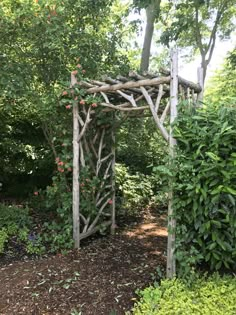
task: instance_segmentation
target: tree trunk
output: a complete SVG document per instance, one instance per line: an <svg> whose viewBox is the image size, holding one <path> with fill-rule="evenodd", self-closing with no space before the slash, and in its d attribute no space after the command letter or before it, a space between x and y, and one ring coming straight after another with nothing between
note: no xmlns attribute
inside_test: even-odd
<svg viewBox="0 0 236 315"><path fill-rule="evenodd" d="M203 101L204 87L204 79L205 81L204 74L204 70L201 66L200 69L199 67L197 71L198 79L198 83L202 90L197 95L197 100L198 106L202 107L201 106Z"/></svg>
<svg viewBox="0 0 236 315"><path fill-rule="evenodd" d="M161 0L153 0L150 4L146 9L146 17L147 21L146 24L144 41L143 45L141 58L140 71L141 73L146 72L148 72L151 47L154 29L154 23L157 18L158 18L160 11L160 6Z"/></svg>
<svg viewBox="0 0 236 315"><path fill-rule="evenodd" d="M206 76L208 64L205 59L205 56L202 56L201 68L203 69L203 79L202 77L203 82L203 86L204 88Z"/></svg>

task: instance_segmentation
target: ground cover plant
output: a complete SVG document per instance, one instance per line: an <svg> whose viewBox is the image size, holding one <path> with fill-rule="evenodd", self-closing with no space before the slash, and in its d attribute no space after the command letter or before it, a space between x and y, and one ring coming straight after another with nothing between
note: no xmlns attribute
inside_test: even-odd
<svg viewBox="0 0 236 315"><path fill-rule="evenodd" d="M151 286L139 292L138 294L141 299L135 305L132 314L137 315L174 315L178 314L185 315L203 315L207 314L216 315L234 315L236 312L236 307L235 303L236 297L236 278L228 276L220 277L219 274L214 274L208 278L204 277L195 278L194 282L190 284L185 281L180 279L162 280L160 285L155 286Z"/></svg>
<svg viewBox="0 0 236 315"><path fill-rule="evenodd" d="M29 208L25 207L10 206L8 205L0 204L0 255L6 253L14 256L14 251L16 250L22 252L22 254L35 254L39 255L43 253L45 249L42 242L38 229L37 225L33 222L32 217L29 213Z"/></svg>

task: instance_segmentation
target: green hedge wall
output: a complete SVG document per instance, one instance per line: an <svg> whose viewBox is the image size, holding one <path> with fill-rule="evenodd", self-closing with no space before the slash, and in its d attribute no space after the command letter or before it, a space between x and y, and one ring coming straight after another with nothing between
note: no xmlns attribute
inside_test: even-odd
<svg viewBox="0 0 236 315"><path fill-rule="evenodd" d="M228 107L208 105L195 111L189 109L183 104L179 109L179 117L174 126L174 135L178 143L175 161L170 165L174 192L174 206L177 222L176 237L177 235L176 254L180 273L188 273L191 267L197 264L201 264L215 270L222 268L235 269L236 265L236 128L236 106Z"/></svg>

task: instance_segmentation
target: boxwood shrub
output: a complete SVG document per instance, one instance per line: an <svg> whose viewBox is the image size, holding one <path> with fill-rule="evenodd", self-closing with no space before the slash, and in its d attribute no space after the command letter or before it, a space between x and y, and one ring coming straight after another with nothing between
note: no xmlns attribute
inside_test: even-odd
<svg viewBox="0 0 236 315"><path fill-rule="evenodd" d="M180 279L167 280L163 280L159 286L155 287L151 286L139 292L140 300L136 303L132 312L133 315L212 315L236 315L236 278L228 276L221 277L217 274L213 274L210 278L198 278L194 283L189 286L186 282Z"/></svg>

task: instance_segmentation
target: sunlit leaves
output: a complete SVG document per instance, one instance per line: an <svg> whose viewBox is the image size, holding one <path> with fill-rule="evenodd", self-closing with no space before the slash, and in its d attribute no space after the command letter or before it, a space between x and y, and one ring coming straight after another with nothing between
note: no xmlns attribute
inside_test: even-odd
<svg viewBox="0 0 236 315"><path fill-rule="evenodd" d="M235 90L236 84L236 48L229 53L227 58L221 68L215 72L215 74L208 84L206 91L206 98L215 104L219 103L226 104L230 106L236 102L236 88Z"/></svg>

